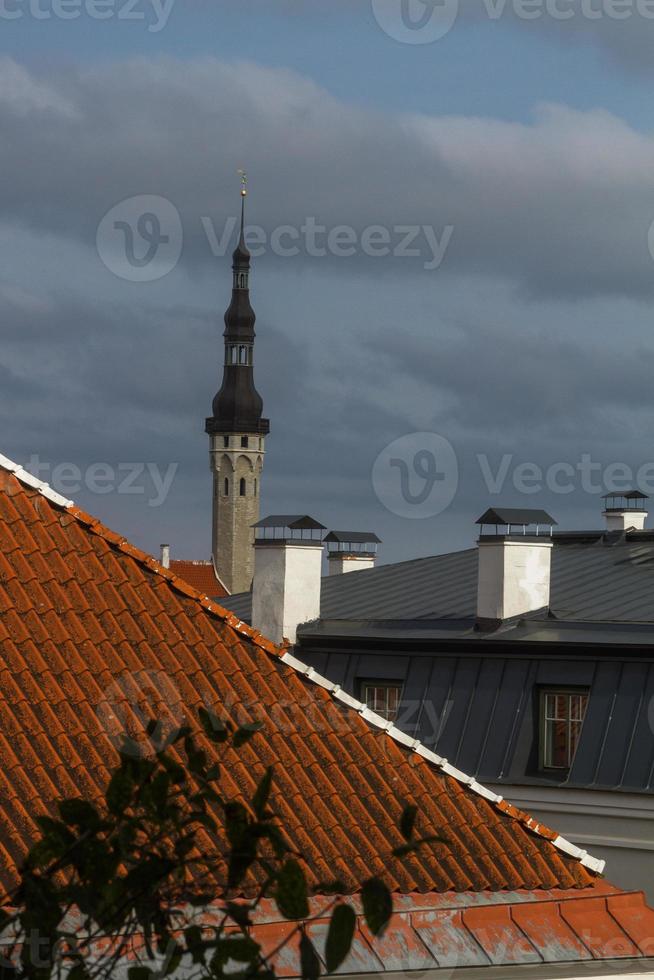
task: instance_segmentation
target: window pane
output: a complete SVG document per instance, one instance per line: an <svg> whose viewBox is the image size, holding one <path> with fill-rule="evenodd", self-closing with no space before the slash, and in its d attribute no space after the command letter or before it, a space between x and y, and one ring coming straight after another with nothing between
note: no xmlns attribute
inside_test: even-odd
<svg viewBox="0 0 654 980"><path fill-rule="evenodd" d="M543 747L542 754L544 766L548 768L570 769L577 749L588 702L588 693L562 692L546 692L542 699L543 721Z"/></svg>
<svg viewBox="0 0 654 980"><path fill-rule="evenodd" d="M387 720L395 720L400 705L401 689L401 685L391 684L387 685L383 684L365 684L363 687L364 694L363 699L367 707Z"/></svg>

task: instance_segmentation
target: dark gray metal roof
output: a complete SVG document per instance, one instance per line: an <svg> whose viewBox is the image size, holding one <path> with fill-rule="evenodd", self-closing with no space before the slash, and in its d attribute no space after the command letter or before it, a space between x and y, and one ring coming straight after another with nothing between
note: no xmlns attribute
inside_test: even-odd
<svg viewBox="0 0 654 980"><path fill-rule="evenodd" d="M636 489L622 492L618 491L611 492L603 495L602 499L619 498L630 500L634 499L641 500L649 499L648 495L639 490Z"/></svg>
<svg viewBox="0 0 654 980"><path fill-rule="evenodd" d="M381 543L381 539L373 532L341 531L330 531L324 538L324 542L353 543L364 543L368 542L377 543Z"/></svg>
<svg viewBox="0 0 654 980"><path fill-rule="evenodd" d="M321 524L308 515L271 515L262 519L253 525L254 528L264 528L277 527L293 529L314 529L325 530L325 526Z"/></svg>
<svg viewBox="0 0 654 980"><path fill-rule="evenodd" d="M599 532L555 535L552 555L551 612L557 620L596 623L654 623L654 537L647 531L610 534ZM412 560L324 578L322 582L321 617L330 620L362 620L471 619L475 616L477 579L477 552L475 548L448 554ZM222 603L247 622L251 616L251 598L248 593L221 599Z"/></svg>
<svg viewBox="0 0 654 980"><path fill-rule="evenodd" d="M543 524L553 526L558 524L545 510L514 508L489 508L475 523L482 525L520 525Z"/></svg>

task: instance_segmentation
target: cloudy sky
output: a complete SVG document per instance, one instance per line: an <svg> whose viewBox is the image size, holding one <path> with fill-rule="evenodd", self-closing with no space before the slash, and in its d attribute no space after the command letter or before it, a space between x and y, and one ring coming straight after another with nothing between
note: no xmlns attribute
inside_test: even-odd
<svg viewBox="0 0 654 980"><path fill-rule="evenodd" d="M204 420L221 377L223 312L228 302L239 167L247 167L253 264L252 299L257 315L256 379L271 423L262 500L263 512L308 512L330 527L376 530L388 561L465 546L474 539L474 521L489 504L545 507L564 528L599 525L602 492L637 482L654 493L653 387L654 221L654 2L644 0L287 0L0 0L0 324L0 452L26 465L148 551L169 540L175 557L209 557L210 487Z"/></svg>

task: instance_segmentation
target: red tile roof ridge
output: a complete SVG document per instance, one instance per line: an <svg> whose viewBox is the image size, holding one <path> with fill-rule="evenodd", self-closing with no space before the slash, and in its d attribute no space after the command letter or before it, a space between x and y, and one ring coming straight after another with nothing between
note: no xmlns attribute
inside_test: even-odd
<svg viewBox="0 0 654 980"><path fill-rule="evenodd" d="M414 738L404 732L343 690L340 685L334 683L295 657L282 645L277 645L243 622L232 613L196 590L163 566L149 554L131 545L128 541L55 491L47 484L37 479L21 466L0 454L0 467L8 471L23 484L35 490L57 507L62 509L118 550L168 581L172 588L200 604L205 611L218 618L265 652L278 658L309 681L323 688L334 698L356 711L368 723L382 730L395 741L422 757L428 762L496 807L499 811L521 823L529 831L548 840L555 848L576 860L584 867L599 876L603 873L606 861L595 858L509 803L470 776L455 767Z"/></svg>
<svg viewBox="0 0 654 980"><path fill-rule="evenodd" d="M170 559L170 570L183 579L189 570L203 570L209 571L213 575L218 586L223 590L224 596L230 596L229 591L220 577L213 559L208 560L194 559ZM220 598L224 597L214 591L210 593L205 590L199 589L208 595L210 594Z"/></svg>

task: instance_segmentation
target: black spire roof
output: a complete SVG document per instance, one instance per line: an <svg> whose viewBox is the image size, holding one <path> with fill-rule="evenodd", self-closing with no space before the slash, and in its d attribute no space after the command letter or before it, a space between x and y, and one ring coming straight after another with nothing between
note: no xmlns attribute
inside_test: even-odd
<svg viewBox="0 0 654 980"><path fill-rule="evenodd" d="M244 205L246 193L245 187L242 191L241 221L239 240L233 255L233 284L231 301L224 317L225 358L222 386L213 400L211 417L207 419L205 428L208 433L217 432L267 433L269 429L269 420L262 418L263 400L255 388L253 370L253 359L256 317L249 298L249 281L251 256L245 242L244 229Z"/></svg>

